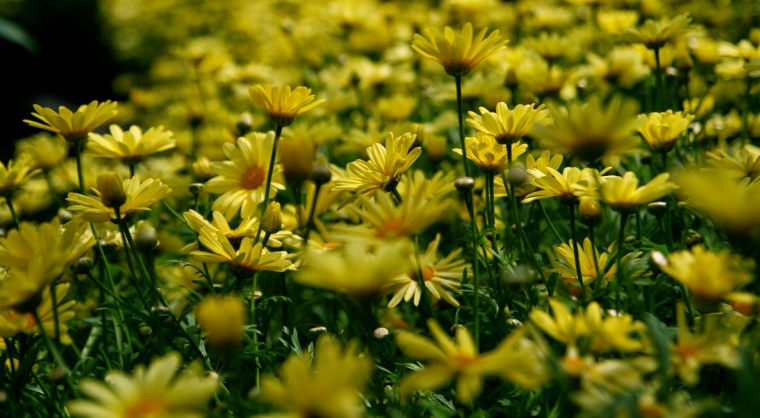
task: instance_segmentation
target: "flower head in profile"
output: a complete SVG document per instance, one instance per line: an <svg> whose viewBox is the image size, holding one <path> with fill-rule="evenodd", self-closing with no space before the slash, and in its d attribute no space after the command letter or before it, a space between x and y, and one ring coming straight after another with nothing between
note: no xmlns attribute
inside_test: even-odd
<svg viewBox="0 0 760 418"><path fill-rule="evenodd" d="M86 149L86 155L120 160L127 164L135 163L150 155L174 148L176 144L171 131L164 130L163 126L153 127L144 132L138 125L132 125L126 132L116 123L109 126L110 134L99 135L101 134L90 133Z"/></svg>
<svg viewBox="0 0 760 418"><path fill-rule="evenodd" d="M513 161L527 150L527 145L519 142L512 142L507 145L500 144L493 136L477 131L475 137L465 137L465 146L467 150L467 158L474 162L481 170L483 173L498 174L508 165L509 154L507 152L507 146L511 147ZM461 155L463 151L459 148L454 148L454 152Z"/></svg>
<svg viewBox="0 0 760 418"><path fill-rule="evenodd" d="M666 112L660 113L656 112L638 116L639 123L638 131L655 152L666 152L672 148L678 139L688 127L689 123L694 119L694 115L684 114L680 112L673 113L672 109Z"/></svg>
<svg viewBox="0 0 760 418"><path fill-rule="evenodd" d="M40 305L36 309L42 324L42 328L46 334L51 336L55 334L57 327L61 343L67 345L73 342L68 332L68 324L76 315L73 309L76 303L73 299L62 303L70 286L67 282L55 287L56 303L54 315L52 300L50 292L42 292ZM28 312L19 312L11 308L0 309L0 336L5 338L12 337L19 333L32 334L39 334L39 327L33 314Z"/></svg>
<svg viewBox="0 0 760 418"><path fill-rule="evenodd" d="M200 261L208 262L227 263L234 275L241 279L252 277L257 272L263 270L281 272L294 269L294 264L289 260L294 256L283 251L270 252L263 247L261 242L254 244L253 239L249 237L243 238L237 250L232 246L224 233L207 228L202 228L198 240L209 251L194 251L189 254Z"/></svg>
<svg viewBox="0 0 760 418"><path fill-rule="evenodd" d="M578 203L583 193L588 193L589 184L595 185L595 176L602 174L608 170L604 170L601 174L594 169L589 168L565 167L561 173L550 166L546 166L543 171L539 168L529 169L529 173L532 179L531 182L535 185L537 190L527 195L522 202L524 204L541 199L557 197L560 202L564 204L574 205Z"/></svg>
<svg viewBox="0 0 760 418"><path fill-rule="evenodd" d="M41 301L40 295L50 284L61 276L69 265L84 254L95 243L90 240L83 243L79 241L83 233L84 225L76 222L71 222L62 228L57 218L51 222L38 225L22 222L18 229L11 230L5 237L0 238L0 265L8 271L0 283L0 308L10 307L21 312L29 312L28 308L34 308Z"/></svg>
<svg viewBox="0 0 760 418"><path fill-rule="evenodd" d="M28 179L39 172L39 170L33 170L33 161L23 154L19 159L8 161L7 165L0 161L0 196L8 197L12 195L14 191Z"/></svg>
<svg viewBox="0 0 760 418"><path fill-rule="evenodd" d="M58 135L54 135L48 132L41 132L28 138L18 141L16 145L17 156L26 155L30 157L33 168L39 168L43 170L49 170L59 165L67 158L69 149L67 142Z"/></svg>
<svg viewBox="0 0 760 418"><path fill-rule="evenodd" d="M265 200L264 196L274 137L273 132L265 134L256 133L251 141L245 137L237 138L237 145L225 143L222 150L229 160L211 163L211 170L217 175L205 184L205 191L216 194L222 194L214 202L212 206L213 210L222 212L227 220L231 220L240 210L240 216L244 218L253 216L258 205ZM271 182L270 198L279 190L285 189L284 184L275 177ZM278 175L281 170L280 165L276 165L273 170L273 176Z"/></svg>
<svg viewBox="0 0 760 418"><path fill-rule="evenodd" d="M214 347L224 349L236 347L242 341L244 328L246 321L246 307L239 298L231 295L222 296L214 295L207 295L195 308L195 317L208 342Z"/></svg>
<svg viewBox="0 0 760 418"><path fill-rule="evenodd" d="M641 27L636 28L632 27L626 28L622 31L622 36L625 41L632 43L644 44L648 49L657 49L662 48L665 44L673 41L684 35L691 20L687 12L676 16L672 18L665 16L657 20L648 19Z"/></svg>
<svg viewBox="0 0 760 418"><path fill-rule="evenodd" d="M677 251L668 255L666 262L658 264L661 270L681 283L685 284L695 298L701 301L712 302L718 301L737 289L753 280L753 276L749 271L750 263L744 262L740 256L732 255L729 250L725 249L717 253L708 251L701 245L697 245L690 249Z"/></svg>
<svg viewBox="0 0 760 418"><path fill-rule="evenodd" d="M36 112L31 114L41 121L29 120L23 120L31 126L60 134L70 143L75 144L79 144L85 141L90 133L100 126L107 122L116 115L117 102L112 102L110 100L100 103L93 101L86 105L82 105L74 112L63 106L60 106L58 112L50 108L44 108L35 104L34 108Z"/></svg>
<svg viewBox="0 0 760 418"><path fill-rule="evenodd" d="M113 191L109 189L100 190L92 188L96 196L83 195L79 193L69 193L67 199L72 205L68 209L87 222L100 222L117 221L141 211L149 211L152 204L168 196L171 192L170 188L157 179L147 179L143 181L136 175L131 178L123 180L122 186L125 197L123 204L119 205L119 216L116 215L116 211L109 201Z"/></svg>
<svg viewBox="0 0 760 418"><path fill-rule="evenodd" d="M263 376L261 383L261 390L257 397L262 402L272 405L294 417L357 418L363 416L361 392L372 372L374 366L370 358L360 353L356 342L352 342L343 350L338 342L334 341L329 335L323 335L316 342L313 362L306 353L302 355L293 353L286 360L279 371L279 379L273 376Z"/></svg>
<svg viewBox="0 0 760 418"><path fill-rule="evenodd" d="M468 124L473 128L483 133L494 137L499 144L510 144L517 141L531 130L534 124L549 125L553 120L543 104L536 108L534 104L526 105L518 104L510 110L504 102L499 102L496 107L496 112L491 112L483 107L479 107L480 115L471 111L469 111L470 119L467 119Z"/></svg>
<svg viewBox="0 0 760 418"><path fill-rule="evenodd" d="M311 94L311 89L301 86L291 89L290 85L280 88L275 86L258 84L249 88L249 92L254 102L265 110L269 116L272 124L279 127L283 127L291 125L298 116L324 102L324 99L315 100L315 96Z"/></svg>
<svg viewBox="0 0 760 418"><path fill-rule="evenodd" d="M215 234L218 232L224 234L233 245L237 245L244 237L256 238L256 233L259 229L259 221L255 218L242 218L235 228L232 228L221 212L213 211L211 221L206 220L203 216L194 210L184 212L183 216L189 226L199 235L203 228L208 228ZM267 246L278 248L283 246L283 240L292 237L292 232L284 229L278 232L271 234L267 242ZM199 249L197 240L188 244L179 251L182 253L187 253ZM264 237L265 231L260 231L260 238Z"/></svg>
<svg viewBox="0 0 760 418"><path fill-rule="evenodd" d="M519 331L510 335L493 350L487 353L480 354L468 329L462 326L456 327L456 341L452 340L443 330L436 321L431 319L427 323L435 341L403 330L398 334L397 341L399 347L408 357L428 362L424 369L405 375L400 383L399 394L402 399L406 399L415 390L435 390L456 379L456 396L459 401L465 403L472 401L480 394L485 376L499 376L526 389L537 388L545 382L548 376L539 350Z"/></svg>
<svg viewBox="0 0 760 418"><path fill-rule="evenodd" d="M438 233L435 239L429 245L425 253L420 256L421 270L426 289L434 303L441 299L458 308L459 303L450 292L459 292L460 283L464 270L471 267L463 260L458 258L462 251L461 247L442 259L438 259L437 251L442 236ZM392 279L388 282L387 289L394 294L388 305L389 309L397 306L402 300L406 302L413 300L414 305L418 307L422 294L417 277L419 273L414 263L411 270Z"/></svg>
<svg viewBox="0 0 760 418"><path fill-rule="evenodd" d="M465 76L474 68L482 62L505 48L507 40L502 40L498 30L491 32L486 39L487 28L482 28L473 38L473 29L472 24L466 23L458 35L452 28L446 26L442 35L438 30L430 28L425 30L425 36L415 34L412 44L412 48L423 56L438 62L443 66L447 74L456 77Z"/></svg>
<svg viewBox="0 0 760 418"><path fill-rule="evenodd" d="M123 418L146 417L179 418L201 418L206 416L206 406L217 390L218 380L212 377L201 377L199 372L190 367L183 372L177 373L183 357L176 351L154 360L147 369L142 365L137 365L131 376L115 369L106 374L105 383L92 379L83 379L79 385L80 391L91 399L79 399L68 402L67 408L74 417L85 418Z"/></svg>
<svg viewBox="0 0 760 418"><path fill-rule="evenodd" d="M567 109L552 107L552 114L555 124L551 126L534 125L531 133L539 142L542 147L556 153L573 156L584 162L593 162L603 158L608 165L616 165L609 161L637 151L639 140L631 134L635 128L638 105L633 101L614 98L605 105L599 97L594 96L584 103L577 101L570 104Z"/></svg>
<svg viewBox="0 0 760 418"><path fill-rule="evenodd" d="M646 204L661 198L669 194L679 187L669 180L669 173L661 173L644 186L639 187L639 180L634 172L628 171L621 177L614 176L608 177L601 182L599 190L602 201L611 206L614 210L626 213L631 213L640 205Z"/></svg>
<svg viewBox="0 0 760 418"><path fill-rule="evenodd" d="M347 175L335 180L335 186L332 190L344 190L354 192L353 196L343 203L341 207L353 202L363 195L371 196L379 189L389 192L393 191L400 181L400 177L420 156L422 150L419 146L410 151L410 147L414 144L415 136L408 132L395 138L393 133L389 133L384 146L380 144L374 144L366 149L369 157L369 161L358 160L347 164Z"/></svg>

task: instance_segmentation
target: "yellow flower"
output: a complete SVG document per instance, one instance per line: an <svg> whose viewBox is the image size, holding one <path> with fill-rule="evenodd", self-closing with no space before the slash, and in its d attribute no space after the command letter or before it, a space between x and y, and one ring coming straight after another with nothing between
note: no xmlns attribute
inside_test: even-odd
<svg viewBox="0 0 760 418"><path fill-rule="evenodd" d="M57 320L61 343L67 345L73 342L68 333L68 322L72 320L76 315L74 311L75 300L71 300L63 302L69 288L70 284L62 284L55 287L55 291L57 303L56 309L57 317L53 313L53 307L50 292L46 291L42 292L42 301L36 310L42 322L42 327L46 334L52 337L55 333ZM0 336L5 338L12 337L21 332L34 335L39 334L39 327L32 313L25 313L16 311L11 308L0 309Z"/></svg>
<svg viewBox="0 0 760 418"><path fill-rule="evenodd" d="M522 202L524 204L529 203L535 200L557 197L562 204L577 204L581 195L581 185L589 183L589 180L593 180L595 176L599 174L596 170L588 168L566 167L561 174L550 166L546 166L545 171L548 175L538 168L530 169L528 172L533 179L532 183L539 189L527 195Z"/></svg>
<svg viewBox="0 0 760 418"><path fill-rule="evenodd" d="M530 321L534 324L546 334L570 347L575 347L579 338L590 334L589 327L583 316L583 312L579 311L575 316L571 314L567 307L561 302L555 299L548 300L552 310L552 315L539 308L533 308L529 314Z"/></svg>
<svg viewBox="0 0 760 418"><path fill-rule="evenodd" d="M431 319L427 324L436 341L403 331L398 334L397 341L399 348L409 357L430 362L425 369L405 375L400 383L399 394L402 399L406 399L415 390L435 390L456 379L455 393L458 400L463 403L470 403L481 393L484 377L489 376L499 376L526 389L533 389L539 387L546 381L547 375L538 349L519 331L510 335L493 350L487 353L479 354L469 331L463 325L456 328L456 343L443 331L436 321Z"/></svg>
<svg viewBox="0 0 760 418"><path fill-rule="evenodd" d="M517 196L524 196L534 191L536 187L533 181L533 177L540 177L550 175L546 168L558 170L563 160L563 156L559 154L552 155L550 151L544 150L537 159L533 155L529 154L526 159L524 168L528 174L532 172L536 173L535 176L531 174L526 182L516 187L515 190ZM500 176L496 176L494 185L495 197L503 197L508 195L504 186L503 180ZM508 174L508 170L505 172Z"/></svg>
<svg viewBox="0 0 760 418"><path fill-rule="evenodd" d="M33 170L32 161L22 154L21 158L17 158L16 160L9 160L7 166L0 160L0 197L10 197L17 188L29 178L39 172L39 170Z"/></svg>
<svg viewBox="0 0 760 418"><path fill-rule="evenodd" d="M309 250L303 255L303 265L294 277L296 281L313 287L329 289L358 297L370 296L380 292L393 278L405 273L411 269L411 259L407 256L413 251L410 242L405 240L399 240L392 242L380 243L372 248L369 244L361 242L349 242L339 248L325 251Z"/></svg>
<svg viewBox="0 0 760 418"><path fill-rule="evenodd" d="M465 146L467 149L467 158L474 162L480 168L482 172L490 174L499 174L508 163L507 145L511 147L513 161L527 150L527 145L519 142L513 142L508 145L501 144L492 136L478 131L475 137L465 137ZM457 154L462 155L462 151L459 147L452 150Z"/></svg>
<svg viewBox="0 0 760 418"><path fill-rule="evenodd" d="M291 354L279 370L279 380L273 376L262 377L261 390L257 398L261 401L276 407L295 417L350 418L358 418L364 415L360 393L370 376L374 367L371 359L359 352L357 342L350 343L345 350L341 349L340 344L326 334L317 339L313 363L308 355Z"/></svg>
<svg viewBox="0 0 760 418"><path fill-rule="evenodd" d="M335 186L333 190L344 190L354 192L353 196L342 203L339 208L355 201L360 197L365 195L370 196L374 195L377 190L381 189L387 192L395 190L401 176L417 159L422 151L419 146L409 151L414 142L416 136L408 132L398 137L394 137L393 133L389 133L386 139L385 146L381 144L374 144L366 149L370 161L357 160L347 165L347 175L335 180Z"/></svg>
<svg viewBox="0 0 760 418"><path fill-rule="evenodd" d="M718 322L720 318L709 315L703 315L700 320L705 321L700 332L696 334L690 332L685 316L683 304L679 303L676 310L677 318L677 341L669 343L671 363L672 367L682 381L689 386L693 386L699 382L699 373L703 365L712 364L719 364L728 368L735 369L741 366L741 356L736 344L736 335L731 329Z"/></svg>
<svg viewBox="0 0 760 418"><path fill-rule="evenodd" d="M588 53L587 56L588 65L581 67L577 76L580 78L587 76L595 79L597 83L604 87L612 87L617 85L626 88L630 88L650 74L650 70L648 66L644 64L642 58L634 48L630 47L618 47L613 49L603 58L593 53Z"/></svg>
<svg viewBox="0 0 760 418"><path fill-rule="evenodd" d="M144 132L138 125L132 125L126 133L119 125L113 124L109 126L110 134L101 135L93 133L89 133L89 140L86 147L86 155L94 157L117 159L127 164L132 164L140 161L147 156L174 148L176 144L171 131L165 131L163 126L153 127Z"/></svg>
<svg viewBox="0 0 760 418"><path fill-rule="evenodd" d="M237 138L237 146L230 143L225 143L222 150L229 160L211 163L212 170L217 176L208 181L205 185L205 191L216 194L222 194L213 203L212 208L223 213L226 219L231 220L240 210L240 216L244 218L253 216L258 205L265 200L264 194L274 138L274 134L270 132L266 134L255 134L253 141L243 137ZM278 190L282 190L286 187L277 178L273 178L271 183L270 198L274 196ZM273 172L274 177L281 171L281 165L275 165Z"/></svg>
<svg viewBox="0 0 760 418"><path fill-rule="evenodd" d="M49 108L44 108L36 104L33 106L36 112L31 114L42 121L26 120L23 121L34 127L57 133L64 137L70 143L75 144L79 144L86 141L88 134L115 116L117 112L117 102L112 102L109 100L102 103L95 101L90 102L88 105L82 105L74 112L61 105L58 112Z"/></svg>
<svg viewBox="0 0 760 418"><path fill-rule="evenodd" d="M458 292L464 269L471 270L470 266L463 260L457 259L462 252L462 248L457 249L442 259L438 260L437 250L440 243L441 235L437 234L435 239L429 245L425 253L420 256L420 263L425 286L433 302L443 299L457 308L459 303L450 292ZM414 305L418 307L422 294L417 277L418 273L416 262L407 273L392 278L386 288L394 294L388 305L389 309L397 306L402 300L406 302L413 300ZM468 276L472 275L471 271Z"/></svg>
<svg viewBox="0 0 760 418"><path fill-rule="evenodd" d="M595 96L583 103L577 101L571 103L567 109L550 108L556 125L550 126L534 125L531 133L539 142L542 147L561 154L570 154L585 162L593 162L602 158L610 165L614 165L611 160L618 159L622 156L635 152L638 146L638 139L631 134L636 124L635 117L638 107L635 102L614 97L608 104L604 105L599 97Z"/></svg>
<svg viewBox="0 0 760 418"><path fill-rule="evenodd" d="M246 308L239 298L234 296L226 296L208 295L196 306L194 311L197 322L209 343L214 347L223 349L234 348L240 343L243 337L243 328L246 322Z"/></svg>
<svg viewBox="0 0 760 418"><path fill-rule="evenodd" d="M249 237L243 238L237 250L232 246L224 233L203 227L200 232L199 241L208 251L193 251L189 254L200 261L210 262L227 263L233 273L240 279L245 279L251 277L258 271L272 271L281 272L295 268L290 260L294 255L283 251L271 252L264 249L261 242L253 244L253 239Z"/></svg>
<svg viewBox="0 0 760 418"><path fill-rule="evenodd" d="M688 250L683 250L671 253L667 258L667 263L660 264L660 268L667 274L688 287L694 298L704 301L718 301L741 286L752 281L754 277L746 270L750 263L744 263L741 257L733 255L726 249L718 253L707 251L700 244Z"/></svg>
<svg viewBox="0 0 760 418"><path fill-rule="evenodd" d="M622 36L626 42L643 44L650 49L658 49L663 47L666 43L671 42L685 34L688 26L691 20L687 12L671 18L666 16L657 21L649 19L639 28L628 27L623 30Z"/></svg>
<svg viewBox="0 0 760 418"><path fill-rule="evenodd" d="M254 102L265 109L269 116L271 122L276 126L281 127L290 126L298 116L324 102L324 99L314 100L315 96L311 94L311 89L301 86L291 90L291 86L286 86L281 89L275 86L258 84L249 88L249 92Z"/></svg>
<svg viewBox="0 0 760 418"><path fill-rule="evenodd" d="M67 200L73 203L68 209L87 222L100 222L117 221L141 211L149 211L151 205L169 195L172 191L168 186L163 184L157 179L148 179L141 181L139 175L123 180L123 186L127 201L120 205L120 218L117 218L115 209L105 205L101 197L101 192L93 187L96 196L88 196L73 192L68 194Z"/></svg>
<svg viewBox="0 0 760 418"><path fill-rule="evenodd" d="M68 143L60 137L46 132L42 132L25 139L19 141L16 145L17 155L25 154L29 156L33 167L48 170L62 163L68 156Z"/></svg>
<svg viewBox="0 0 760 418"><path fill-rule="evenodd" d="M733 150L716 149L714 152L707 152L708 159L707 164L721 175L734 178L737 182L748 176L751 183L760 178L760 148L751 144L746 144L743 148L737 151Z"/></svg>
<svg viewBox="0 0 760 418"><path fill-rule="evenodd" d="M641 341L633 337L636 333L644 332L645 328L644 324L638 321L634 321L632 316L626 313L620 314L612 314L602 315L602 307L596 302L591 302L584 310L584 319L591 335L591 340L589 348L592 352L601 354L613 351L626 352L633 352L641 350L643 347Z"/></svg>
<svg viewBox="0 0 760 418"><path fill-rule="evenodd" d="M223 233L231 243L236 245L245 237L255 238L259 227L259 223L257 218L245 218L241 219L236 228L232 228L221 213L215 210L212 214L212 221L208 221L200 214L191 209L182 215L189 225L198 235L203 228L209 228L215 234L219 232ZM286 230L281 230L276 233L270 235L267 245L269 247L279 248L283 246L283 241L293 236L293 232ZM197 241L193 241L182 248L180 252L185 254L198 249ZM265 234L262 229L259 238L263 238Z"/></svg>
<svg viewBox="0 0 760 418"><path fill-rule="evenodd" d="M600 182L600 192L601 200L610 206L615 210L625 213L632 213L639 206L661 198L669 194L679 187L669 180L669 173L661 173L644 186L638 187L640 181L633 172L629 171L621 177L608 177Z"/></svg>
<svg viewBox="0 0 760 418"><path fill-rule="evenodd" d="M655 152L666 152L670 150L683 133L688 127L690 122L694 119L694 115L685 115L681 112L673 113L672 109L666 112L660 113L650 113L647 115L639 115L638 118L640 124L637 130Z"/></svg>
<svg viewBox="0 0 760 418"><path fill-rule="evenodd" d="M614 278L616 273L616 265L613 264L605 274L604 269L610 259L607 251L600 254L589 238L585 238L583 242L583 246L579 248L579 258L584 284L592 283L599 275L603 273L602 278L603 282L608 282ZM568 243L564 243L554 249L560 260L558 268L552 269L561 273L564 281L571 284L578 283L576 266L573 247L573 242L571 239ZM601 271L597 272L596 267L598 265Z"/></svg>
<svg viewBox="0 0 760 418"><path fill-rule="evenodd" d="M130 376L121 371L113 370L107 373L105 379L106 384L94 379L83 379L79 385L80 391L92 400L72 400L67 403L67 408L73 416L83 418L124 418L147 417L176 418L201 418L206 416L206 406L217 390L218 382L214 377L201 377L198 372L188 368L182 373L177 373L183 357L176 351L155 359L146 370L145 365L138 365Z"/></svg>
<svg viewBox="0 0 760 418"><path fill-rule="evenodd" d="M472 24L467 23L457 35L452 28L446 26L442 35L438 30L430 28L425 30L425 36L416 33L412 43L412 48L423 56L438 62L443 66L447 74L456 77L461 77L466 75L474 68L482 62L505 48L507 41L500 38L498 30L494 31L485 39L487 29L483 28L473 38L473 29Z"/></svg>
<svg viewBox="0 0 760 418"><path fill-rule="evenodd" d="M606 33L615 35L620 33L627 28L635 25L639 18L638 12L631 10L620 10L613 9L609 10L599 10L597 14L597 23L600 29Z"/></svg>
<svg viewBox="0 0 760 418"><path fill-rule="evenodd" d="M519 104L510 110L504 102L499 102L496 107L496 112L490 112L484 107L479 107L480 115L470 111L469 114L471 118L467 120L468 124L473 128L483 133L494 137L499 144L510 144L516 142L530 131L534 124L548 125L553 122L549 111L545 109L543 104L536 108L534 104L528 105Z"/></svg>
<svg viewBox="0 0 760 418"><path fill-rule="evenodd" d="M67 266L80 257L95 243L90 240L79 242L85 225L73 222L62 228L57 218L51 222L38 225L22 222L18 229L11 230L5 237L0 238L0 265L8 270L6 277L0 281L0 308L10 307L22 312L30 312L40 301L40 293L46 290L49 285L63 274Z"/></svg>

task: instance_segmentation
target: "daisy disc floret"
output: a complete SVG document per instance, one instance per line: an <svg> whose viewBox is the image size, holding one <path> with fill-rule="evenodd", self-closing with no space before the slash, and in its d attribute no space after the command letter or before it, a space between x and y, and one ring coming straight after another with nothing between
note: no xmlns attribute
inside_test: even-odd
<svg viewBox="0 0 760 418"><path fill-rule="evenodd" d="M206 416L206 405L217 390L218 380L212 377L201 377L198 373L188 370L178 373L181 362L181 355L175 351L153 361L147 369L142 365L137 366L131 376L119 371L111 370L105 377L105 383L92 379L84 379L79 386L81 392L91 398L70 401L66 407L74 417L85 418L123 418L146 417L181 418L201 418Z"/></svg>
<svg viewBox="0 0 760 418"><path fill-rule="evenodd" d="M459 34L450 27L446 26L442 35L438 30L431 28L425 29L425 36L415 33L412 44L412 48L423 56L438 62L443 66L447 74L456 77L461 77L466 75L474 68L482 62L505 48L507 41L502 39L498 30L492 32L486 37L487 28L483 28L474 37L472 24L466 23Z"/></svg>
<svg viewBox="0 0 760 418"><path fill-rule="evenodd" d="M517 105L510 110L504 102L499 102L496 107L496 112L491 112L483 107L479 107L480 115L471 111L469 112L470 118L466 120L471 127L485 134L493 136L499 144L510 144L517 141L522 137L528 133L534 124L548 125L553 122L550 113L543 104L536 108L534 104L526 105Z"/></svg>
<svg viewBox="0 0 760 418"><path fill-rule="evenodd" d="M324 102L324 99L315 100L315 96L311 94L311 89L301 86L291 89L290 85L280 88L275 86L258 84L249 88L249 92L254 102L265 109L268 114L273 125L283 127L291 125L298 116Z"/></svg>
<svg viewBox="0 0 760 418"><path fill-rule="evenodd" d="M92 188L96 196L91 196L73 192L68 194L67 200L73 204L68 209L85 221L99 223L111 221L115 223L126 217L142 211L149 211L152 204L166 197L171 193L171 189L159 180L150 178L143 181L136 175L123 181L123 191L126 196L124 203L119 206L119 216L117 217L115 208L107 206L103 199L103 191Z"/></svg>
<svg viewBox="0 0 760 418"><path fill-rule="evenodd" d="M86 140L89 133L105 123L116 115L117 102L112 102L110 100L100 103L94 100L87 105L82 105L74 112L63 106L60 106L58 112L50 108L44 108L36 104L33 106L36 112L31 114L41 121L29 120L23 121L34 127L57 133L64 137L69 143L76 144L80 144Z"/></svg>
<svg viewBox="0 0 760 418"><path fill-rule="evenodd" d="M163 126L153 127L144 132L139 126L133 125L126 131L116 124L112 124L109 128L110 134L99 135L90 132L85 154L89 156L117 159L127 164L135 163L150 155L174 148L176 144L171 131L164 130Z"/></svg>

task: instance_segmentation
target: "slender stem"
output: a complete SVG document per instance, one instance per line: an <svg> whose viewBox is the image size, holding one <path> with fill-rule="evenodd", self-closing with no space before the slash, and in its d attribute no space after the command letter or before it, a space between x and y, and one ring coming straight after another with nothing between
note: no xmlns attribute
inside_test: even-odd
<svg viewBox="0 0 760 418"><path fill-rule="evenodd" d="M133 178L135 174L135 164L130 162L129 167L130 178Z"/></svg>
<svg viewBox="0 0 760 418"><path fill-rule="evenodd" d="M517 207L516 196L511 186L509 186L509 194L511 206L511 211L513 212L518 233L518 237L523 244L523 258L529 258L532 262L543 282L543 283L547 283L542 267L537 257L530 244L522 224ZM502 170L502 179L505 185L508 185L507 178Z"/></svg>
<svg viewBox="0 0 760 418"><path fill-rule="evenodd" d="M616 303L616 310L620 313L621 305L621 301L619 288L622 283L622 264L623 250L625 235L625 226L628 216L627 214L620 212L620 226L618 236L616 254L617 271L615 279L616 283L615 289L617 290Z"/></svg>
<svg viewBox="0 0 760 418"><path fill-rule="evenodd" d="M6 199L6 203L8 207L12 217L17 229L19 228L20 224L20 222L17 214L14 208L10 194L9 194L4 198Z"/></svg>
<svg viewBox="0 0 760 418"><path fill-rule="evenodd" d="M415 250L415 255L417 274L416 274L418 283L422 296L423 302L428 313L431 318L435 318L435 313L430 296L427 289L424 277L419 250L418 241L416 235L414 244Z"/></svg>
<svg viewBox="0 0 760 418"><path fill-rule="evenodd" d="M747 75L744 96L743 110L742 117L742 145L748 144L750 140L749 129L749 116L750 104L751 98L750 93L752 85L752 79Z"/></svg>
<svg viewBox="0 0 760 418"><path fill-rule="evenodd" d="M462 158L464 166L465 174L468 177L470 177L470 173L467 156L467 151L465 145L463 113L463 106L461 90L461 76L455 76L456 89L458 114L459 130L460 140L462 152Z"/></svg>
<svg viewBox="0 0 760 418"><path fill-rule="evenodd" d="M16 370L14 360L15 342L13 338L3 337L3 340L5 344L9 359L10 371L12 377L15 376Z"/></svg>
<svg viewBox="0 0 760 418"><path fill-rule="evenodd" d="M549 226L559 243L564 242L564 240L555 227L544 206L542 200L538 200L538 203L546 222Z"/></svg>
<svg viewBox="0 0 760 418"><path fill-rule="evenodd" d="M256 297L255 293L257 285L258 279L258 274L255 274L253 278L253 283L251 289L250 317L251 324L254 328L253 335L253 341L258 353L258 332L259 332L256 315ZM255 360L256 367L255 374L255 388L258 388L260 383L260 369L261 367L258 355Z"/></svg>
<svg viewBox="0 0 760 418"><path fill-rule="evenodd" d="M75 150L75 154L77 169L80 193L85 195L85 189L83 173L82 162L81 154L83 145L84 145L85 141L80 142L74 145Z"/></svg>
<svg viewBox="0 0 760 418"><path fill-rule="evenodd" d="M258 230L255 239L255 244L259 241L261 230L261 223L268 207L270 190L275 162L278 142L280 138L283 127L277 124L275 132L275 136L272 148L265 187L264 199L262 209Z"/></svg>
<svg viewBox="0 0 760 418"><path fill-rule="evenodd" d="M38 330L46 344L57 365L62 369L68 380L69 369L60 352L57 348L53 342L48 336L43 328L41 319L36 309L31 312L37 324Z"/></svg>
<svg viewBox="0 0 760 418"><path fill-rule="evenodd" d="M663 72L661 66L659 48L654 48L654 52L656 64L657 78L656 77L657 89L657 99L656 110L659 111L663 109L664 104L665 100L664 83L664 77Z"/></svg>
<svg viewBox="0 0 760 418"><path fill-rule="evenodd" d="M577 275L580 289L580 301L582 305L585 300L585 287L583 282L583 278L580 261L577 236L576 231L575 206L574 204L572 205L568 205L570 218L571 236L573 244L573 248L576 270Z"/></svg>
<svg viewBox="0 0 760 418"><path fill-rule="evenodd" d="M472 190L468 189L465 199L470 217L471 225L473 260L473 275L474 297L474 317L475 321L474 328L474 337L476 350L479 348L480 334L480 318L479 311L480 283L478 251L479 246L478 243L478 231L474 208Z"/></svg>
<svg viewBox="0 0 760 418"><path fill-rule="evenodd" d="M634 212L636 223L637 235L637 239L640 243L642 239L642 232L641 219L640 212L638 207L636 207Z"/></svg>
<svg viewBox="0 0 760 418"><path fill-rule="evenodd" d="M391 192L397 202L397 204L401 204L403 200L402 197L396 188L393 188Z"/></svg>
<svg viewBox="0 0 760 418"><path fill-rule="evenodd" d="M320 189L322 185L316 185L314 195L312 199L311 205L307 221L305 234L304 235L304 248L308 248L308 240L312 229L314 225L314 216Z"/></svg>
<svg viewBox="0 0 760 418"><path fill-rule="evenodd" d="M599 265L598 254L596 249L595 240L595 228L593 225L589 225L589 238L591 242L593 251L593 259L595 271L596 279L594 283L593 290L596 291L601 284L600 283L603 279L601 275L601 271Z"/></svg>

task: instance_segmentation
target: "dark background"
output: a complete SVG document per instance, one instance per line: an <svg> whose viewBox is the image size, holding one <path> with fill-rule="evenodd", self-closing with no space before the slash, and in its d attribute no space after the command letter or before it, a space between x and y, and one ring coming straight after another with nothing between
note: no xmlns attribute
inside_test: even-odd
<svg viewBox="0 0 760 418"><path fill-rule="evenodd" d="M56 108L61 104L73 109L94 100L120 100L112 90L111 82L124 66L114 61L104 39L96 0L24 0L18 8L2 17L15 23L23 28L36 44L36 48L31 52L23 47L0 38L0 160L6 162L13 157L13 144L17 140L40 131L21 121L30 118L33 104Z"/></svg>

